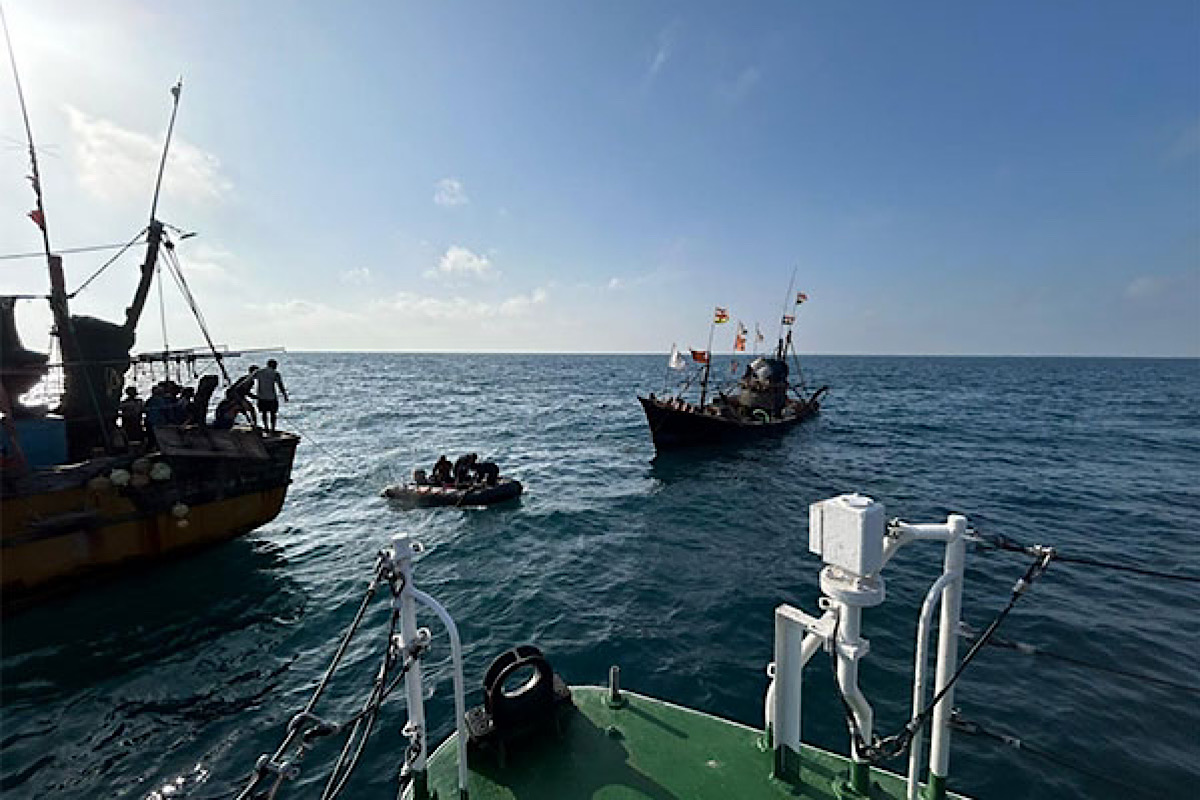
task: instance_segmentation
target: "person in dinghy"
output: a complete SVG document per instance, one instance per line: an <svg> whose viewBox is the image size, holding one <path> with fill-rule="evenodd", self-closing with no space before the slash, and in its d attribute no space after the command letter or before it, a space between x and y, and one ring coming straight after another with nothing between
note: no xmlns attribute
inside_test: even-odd
<svg viewBox="0 0 1200 800"><path fill-rule="evenodd" d="M389 485L382 492L383 496L416 507L451 506L486 506L514 499L522 494L523 486L518 480L501 476L499 466L491 461L480 461L476 453L468 453L451 462L442 454L430 473L423 469L415 470L410 483Z"/></svg>

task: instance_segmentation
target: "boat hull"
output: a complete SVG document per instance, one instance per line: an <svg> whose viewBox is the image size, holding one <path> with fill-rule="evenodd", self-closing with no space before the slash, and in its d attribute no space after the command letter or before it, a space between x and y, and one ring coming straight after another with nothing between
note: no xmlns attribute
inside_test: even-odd
<svg viewBox="0 0 1200 800"><path fill-rule="evenodd" d="M33 474L7 485L0 497L0 588L6 613L78 586L81 581L170 558L204 546L238 537L274 519L283 507L298 439L288 433L262 438L262 449L255 458L201 455L188 458L154 457L172 467L169 479L118 486L106 477L116 470L130 470L133 456L103 458Z"/></svg>
<svg viewBox="0 0 1200 800"><path fill-rule="evenodd" d="M487 506L515 499L523 493L522 483L513 479L502 479L494 486L460 488L436 486L419 486L411 484L400 484L389 486L382 491L383 496L411 507L472 507Z"/></svg>
<svg viewBox="0 0 1200 800"><path fill-rule="evenodd" d="M703 412L693 406L680 408L672 400L638 397L645 413L655 447L659 451L706 445L743 441L762 436L781 433L816 415L819 409L819 401L815 399L789 404L789 414L783 417L764 420L742 420Z"/></svg>

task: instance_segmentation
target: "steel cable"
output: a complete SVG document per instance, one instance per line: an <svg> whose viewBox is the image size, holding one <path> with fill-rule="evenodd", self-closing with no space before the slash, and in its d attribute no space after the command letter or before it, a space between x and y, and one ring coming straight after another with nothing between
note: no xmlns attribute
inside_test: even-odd
<svg viewBox="0 0 1200 800"><path fill-rule="evenodd" d="M1200 583L1200 576L1156 570L1135 564L1124 564L1099 560L1086 557L1066 555L1056 551L1055 558L1057 562L1117 570L1152 577L1189 582ZM968 540L989 547L1010 552L1036 554L1038 547L1024 545L1003 535L996 534L988 535L973 530L968 532Z"/></svg>

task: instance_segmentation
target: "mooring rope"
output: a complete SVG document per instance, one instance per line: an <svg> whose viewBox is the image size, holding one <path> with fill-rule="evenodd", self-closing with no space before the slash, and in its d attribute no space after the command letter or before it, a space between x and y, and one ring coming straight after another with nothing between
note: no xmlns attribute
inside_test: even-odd
<svg viewBox="0 0 1200 800"><path fill-rule="evenodd" d="M330 794L328 786L323 797L331 799L337 797L356 766L380 706L421 654L420 649L408 654L400 671L382 691L380 687L385 683L398 655L392 644L397 618L396 612L392 612L383 666L365 705L357 714L340 723L320 719L313 711L341 662L365 615L366 611L380 584L387 580L395 597L403 588L403 577L388 568L385 553L381 552L377 559L374 574L355 615L343 636L338 648L304 708L289 721L284 739L272 754L260 757L247 785L236 796L237 800L256 798L270 800L275 797L283 782L298 773L298 765L315 739L341 734L349 730L350 737L335 766L330 786L340 769L342 774L335 791ZM346 757L364 719L370 717L370 722L352 759L347 763ZM294 752L288 760L281 760L293 748Z"/></svg>

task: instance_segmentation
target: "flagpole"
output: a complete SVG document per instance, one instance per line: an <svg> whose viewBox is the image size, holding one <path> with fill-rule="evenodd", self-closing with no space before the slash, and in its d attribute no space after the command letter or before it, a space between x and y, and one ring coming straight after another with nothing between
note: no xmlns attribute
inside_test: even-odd
<svg viewBox="0 0 1200 800"><path fill-rule="evenodd" d="M713 356L712 349L713 336L715 332L716 317L715 312L710 323L710 333L706 353L707 357L701 384L700 408L703 409L705 404L707 385Z"/></svg>
<svg viewBox="0 0 1200 800"><path fill-rule="evenodd" d="M777 338L782 342L783 334L783 324L782 319L786 314L788 306L788 300L792 295L795 279L798 272L798 265L794 270L790 280L788 289L782 309L780 317L780 321Z"/></svg>
<svg viewBox="0 0 1200 800"><path fill-rule="evenodd" d="M35 221L41 231L45 254L49 263L52 253L48 232L48 226L45 216L37 155L25 100L6 18L0 6L0 23L3 27L8 53L26 133L32 174L31 181L34 190L38 217Z"/></svg>

